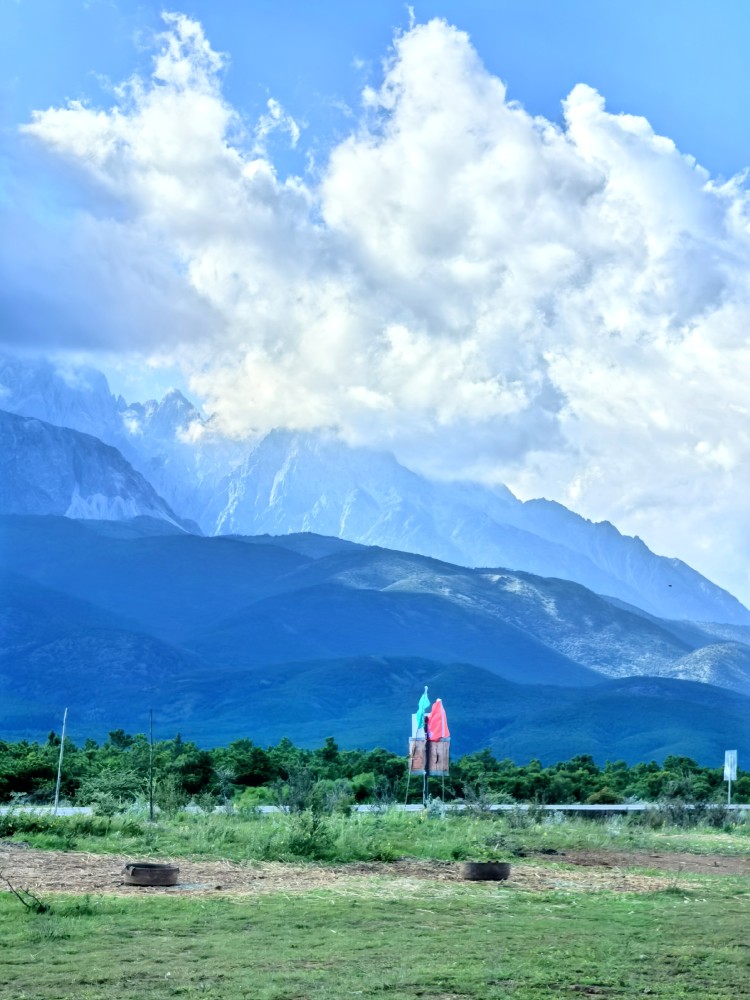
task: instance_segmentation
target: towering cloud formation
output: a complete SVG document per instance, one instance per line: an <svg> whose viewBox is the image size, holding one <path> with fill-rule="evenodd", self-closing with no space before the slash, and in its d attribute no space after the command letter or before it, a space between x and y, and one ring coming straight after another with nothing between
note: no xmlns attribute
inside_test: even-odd
<svg viewBox="0 0 750 1000"><path fill-rule="evenodd" d="M740 179L719 184L640 117L608 114L600 94L581 83L564 101L564 129L507 101L503 83L486 70L466 35L438 19L397 36L378 89L366 89L357 129L334 149L319 177L281 179L266 151L269 132L278 129L297 142L299 127L275 101L254 129L221 96L222 57L212 50L197 22L169 14L150 80L129 80L107 112L76 103L37 113L25 131L81 168L104 195L76 221L74 243L81 273L69 287L71 297L89 288L96 327L83 340L112 337L125 350L179 351L190 366L193 386L226 434L241 435L274 427L336 427L346 439L391 446L406 462L438 474L502 480L525 495L546 494L644 537L658 552L676 552L748 599L740 556L749 539L743 492L750 449L747 396L750 251L748 197Z"/></svg>

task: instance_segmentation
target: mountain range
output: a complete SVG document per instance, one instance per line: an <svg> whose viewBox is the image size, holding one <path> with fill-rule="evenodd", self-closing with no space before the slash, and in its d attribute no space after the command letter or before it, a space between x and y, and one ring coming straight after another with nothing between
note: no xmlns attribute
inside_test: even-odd
<svg viewBox="0 0 750 1000"><path fill-rule="evenodd" d="M640 539L624 536L609 522L594 523L545 498L521 503L507 488L430 480L403 467L390 453L346 445L330 432L298 433L278 430L251 442L233 442L217 436L197 408L175 389L159 401L129 404L111 393L104 375L92 369L65 369L50 362L0 358L0 409L97 436L113 448L144 477L182 522L192 522L205 534L283 534L307 531L430 556L464 566L498 566L569 580L662 617L750 626L750 612L735 598L678 559L656 556ZM5 501L0 512L15 510ZM151 513L139 505L134 514Z"/></svg>
<svg viewBox="0 0 750 1000"><path fill-rule="evenodd" d="M74 733L102 736L113 727L141 730L150 707L162 731L218 744L243 733L263 743L286 736L303 743L318 743L333 732L341 742L403 748L415 695L425 683L449 705L457 753L489 745L501 755L554 758L580 752L633 760L679 753L715 760L727 739L741 745L750 698L750 646L724 641L697 625L663 620L610 602L575 583L504 570L472 570L425 557L305 533L275 537L199 537L154 517L115 522L6 514L0 518L0 727L4 738L39 736L55 721L55 706L70 705ZM718 666L722 686L686 681L686 665L699 654Z"/></svg>
<svg viewBox="0 0 750 1000"><path fill-rule="evenodd" d="M642 542L543 499L522 503L503 487L431 481L402 466L388 453L347 446L331 432L293 433L280 430L248 443L225 441L182 394L173 390L161 402L131 403L113 396L103 375L90 369L67 370L46 362L0 358L0 692L0 738L44 736L66 704L81 735L105 735L109 728L142 729L148 707L170 732L216 744L246 734L261 742L287 735L299 742L319 742L333 732L339 741L402 748L415 698L427 682L451 708L457 751L490 746L499 754L548 760L581 752L631 761L675 752L716 761L726 744L741 745L750 698L750 612L733 597L678 560L656 556Z"/></svg>

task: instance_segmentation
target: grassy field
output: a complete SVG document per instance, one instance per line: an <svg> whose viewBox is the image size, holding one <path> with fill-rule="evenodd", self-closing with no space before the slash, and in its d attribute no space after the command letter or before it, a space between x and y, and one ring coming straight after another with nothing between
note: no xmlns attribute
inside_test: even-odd
<svg viewBox="0 0 750 1000"><path fill-rule="evenodd" d="M56 897L50 913L25 913L7 893L0 901L0 995L17 1000L132 1000L137 998L214 997L224 1000L299 1000L310 997L389 997L393 1000L512 997L521 1000L554 996L735 998L746 994L748 978L748 926L750 895L736 880L720 880L698 890L670 889L650 894L524 893L492 885L425 887L400 899L381 898L376 884L356 896L321 890L291 897L173 898Z"/></svg>
<svg viewBox="0 0 750 1000"><path fill-rule="evenodd" d="M180 815L152 824L137 818L84 816L54 817L18 814L0 818L0 835L41 848L138 855L154 855L251 860L388 861L404 856L443 860L481 859L487 857L509 860L527 853L579 849L662 850L744 855L750 851L750 825L744 822L724 828L652 828L639 821L616 816L606 820L576 818L562 821L551 815L538 822L521 812L472 816L456 814L426 818L424 814L389 811L382 814L315 816L309 813L294 815Z"/></svg>
<svg viewBox="0 0 750 1000"><path fill-rule="evenodd" d="M440 1000L569 997L735 998L747 994L750 975L750 886L743 877L673 876L652 892L594 891L583 883L566 888L563 861L559 890L534 892L514 884L362 877L304 891L227 895L156 894L133 897L39 893L46 912L27 911L10 892L0 893L0 997L12 1000L136 1000L175 997L268 1000L389 996L389 1000ZM488 856L518 859L531 850L697 850L730 856L746 854L749 843L745 826L730 830L652 830L615 820L533 824L520 818L454 817L421 819L413 815L387 814L380 816L330 817L312 830L306 817L180 817L149 827L132 820L75 817L41 829L18 829L12 837L41 847L114 853L120 857L174 857L297 860L321 853L324 861L408 855L437 859ZM522 863L554 868L558 859L551 853Z"/></svg>

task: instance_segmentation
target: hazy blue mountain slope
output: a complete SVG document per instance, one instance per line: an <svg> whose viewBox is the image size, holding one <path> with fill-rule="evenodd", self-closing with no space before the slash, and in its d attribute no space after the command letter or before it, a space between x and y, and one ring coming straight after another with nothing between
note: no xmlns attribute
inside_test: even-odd
<svg viewBox="0 0 750 1000"><path fill-rule="evenodd" d="M29 644L23 649L0 654L0 739L19 738L29 735L38 738L52 727L59 727L63 709L67 706L77 721L78 732L85 736L101 735L122 724L144 731L150 707L169 718L178 729L179 722L188 723L201 709L201 701L193 687L210 677L212 669L193 654L141 633L103 629L66 629L56 637Z"/></svg>
<svg viewBox="0 0 750 1000"><path fill-rule="evenodd" d="M41 586L19 574L0 568L0 655L20 651L30 646L53 640L81 629L138 629L137 623L125 619L93 603L77 599L67 594Z"/></svg>
<svg viewBox="0 0 750 1000"><path fill-rule="evenodd" d="M541 578L523 573L510 574L499 572L482 575L503 598L506 617L547 644L575 660L611 677L663 673L665 664L691 650L692 644L676 636L657 619L648 621L628 611L615 609L606 601L579 585L565 580Z"/></svg>
<svg viewBox="0 0 750 1000"><path fill-rule="evenodd" d="M173 525L167 521L144 515L123 521L97 520L86 520L85 527L88 532L107 538L115 538L125 540L157 536L161 537L185 534L184 530Z"/></svg>
<svg viewBox="0 0 750 1000"><path fill-rule="evenodd" d="M132 539L104 536L99 525L91 529L88 523L62 518L0 517L0 564L45 586L60 590L138 622L147 631L169 640L209 625L263 595L276 578L307 561L306 557L285 549L264 545L247 545L232 539L208 539L192 535L140 535Z"/></svg>
<svg viewBox="0 0 750 1000"><path fill-rule="evenodd" d="M397 657L358 657L339 660L281 664L270 669L265 676L249 686L240 673L222 673L218 682L205 690L208 717L228 720L230 730L257 733L259 742L275 742L284 736L304 745L317 745L332 733L343 746L382 746L405 754L411 729L411 713L417 709L414 700L428 684L432 697L441 697L448 709L453 753L463 753L486 746L499 726L521 726L529 713L553 707L560 700L561 688L513 684L470 664L440 664L420 658Z"/></svg>
<svg viewBox="0 0 750 1000"><path fill-rule="evenodd" d="M348 447L325 434L296 434L274 430L255 447L245 462L232 473L201 518L211 532L244 534L313 532L346 538L364 544L419 553L462 565L498 565L518 567L542 574L552 561L556 567L565 563L570 573L577 567L577 555L558 542L542 543L520 527L506 524L509 512L521 504L503 487L490 490L474 484L434 483L401 466L391 454L370 449ZM594 579L600 591L612 581L585 558L577 571Z"/></svg>
<svg viewBox="0 0 750 1000"><path fill-rule="evenodd" d="M0 682L5 690L36 700L46 699L64 705L85 705L90 713L97 712L103 718L121 710L131 713L131 708L120 709L131 701L142 712L147 712L152 695L158 691L167 691L178 678L183 682L194 676L206 675L207 667L195 655L142 633L101 629L70 628L58 636L0 656Z"/></svg>
<svg viewBox="0 0 750 1000"><path fill-rule="evenodd" d="M78 518L123 519L143 515L160 518L180 526L180 519L144 478L132 468L118 451L92 436L0 410L0 452L2 467L0 482L0 513L37 514L54 514Z"/></svg>
<svg viewBox="0 0 750 1000"><path fill-rule="evenodd" d="M284 535L271 535L267 534L253 535L238 535L226 536L248 544L264 544L277 546L308 557L316 561L324 557L363 549L367 546L336 537L324 536L309 532Z"/></svg>
<svg viewBox="0 0 750 1000"><path fill-rule="evenodd" d="M712 636L716 639L731 642L738 642L746 645L750 645L750 626L745 626L717 623L701 623L701 627L705 634Z"/></svg>
<svg viewBox="0 0 750 1000"><path fill-rule="evenodd" d="M196 537L175 531L163 521L141 518L131 522L80 522L65 518L4 516L0 526L0 738L46 734L67 706L82 735L101 735L118 726L142 731L151 706L164 736L177 732L217 744L245 734L261 742L285 735L312 744L332 734L343 744L404 746L410 714L425 682L447 702L458 753L491 744L497 752L551 759L588 751L599 757L638 759L677 751L711 761L727 739L744 752L748 698L704 684L654 677L602 681L583 661L599 652L599 670L659 664L662 673L690 673L690 661L705 679L743 685L747 646L710 637L696 649L690 645L705 633L685 626L682 639L670 632L670 625L612 604L574 584L503 571L473 571L425 557L304 536L283 541Z"/></svg>
<svg viewBox="0 0 750 1000"><path fill-rule="evenodd" d="M507 520L512 524L520 524L536 537L552 541L564 540L567 547L587 558L603 573L627 586L632 596L628 598L622 591L593 587L599 593L620 597L663 618L699 621L724 621L750 626L750 614L735 598L713 584L679 559L655 556L640 538L624 536L609 522L592 523L557 502L534 498L509 510ZM568 578L566 573L552 574Z"/></svg>
<svg viewBox="0 0 750 1000"><path fill-rule="evenodd" d="M8 727L19 735L39 735L38 724L45 728L58 723L63 708L68 706L96 732L121 712L132 718L168 697L176 712L191 711L190 678L210 676L210 668L193 654L163 642L138 630L138 626L94 605L42 587L18 575L0 569L0 739ZM177 696L175 681L188 686Z"/></svg>
<svg viewBox="0 0 750 1000"><path fill-rule="evenodd" d="M452 621L458 612L472 622L472 629L483 628L488 635L501 624L523 632L569 659L611 676L662 672L663 668L695 647L660 627L657 619L644 618L610 604L579 585L560 580L537 578L529 574L500 571L474 571L417 555L374 548L361 548L340 552L304 564L276 581L276 591L301 591L331 583L353 590L384 592L393 595L430 595L445 609L439 613ZM455 658L471 659L468 654L455 652ZM495 658L501 655L491 643ZM714 641L704 636L703 642Z"/></svg>
<svg viewBox="0 0 750 1000"><path fill-rule="evenodd" d="M556 706L528 713L521 725L494 733L490 744L497 755L526 759L532 755L544 760L564 760L581 751L582 746L598 760L622 759L630 762L653 759L659 761L669 754L683 755L720 766L726 747L742 747L741 754L750 752L747 723L750 698L707 685L661 678L626 678L590 688L563 692ZM535 751L543 745L541 756Z"/></svg>
<svg viewBox="0 0 750 1000"><path fill-rule="evenodd" d="M660 620L616 606L574 583L505 571L474 571L417 555L302 536L285 536L280 545L267 541L144 533L154 529L155 521L139 521L115 525L55 518L0 517L0 564L53 589L93 602L135 623L151 635L192 648L208 662L260 668L271 663L360 655L404 655L477 663L510 677L535 682L581 683L587 669L610 676L643 675L690 676L686 657L698 647L721 645L696 629L679 638ZM749 692L750 683L736 665L737 655L727 643L725 654L735 663L725 677L715 668L709 679ZM721 649L711 654L716 663L722 655ZM295 550L321 553L317 558Z"/></svg>
<svg viewBox="0 0 750 1000"><path fill-rule="evenodd" d="M726 641L736 640L750 645L750 627L723 625L717 625L710 623L668 619L659 618L632 604L608 596L603 599L615 607L640 617L668 631L676 638L690 647L694 648L714 641L717 637L721 638L722 634L720 630L727 629Z"/></svg>
<svg viewBox="0 0 750 1000"><path fill-rule="evenodd" d="M503 487L492 489L475 484L432 482L404 468L388 453L346 446L328 434L274 431L259 443L240 467L236 468L198 518L206 531L227 534L283 533L313 531L363 543L424 554L466 566L497 566L575 581L598 593L612 595L663 617L750 624L750 613L733 597L678 560L656 556L639 539L622 536L610 523L593 524L558 504L541 499L522 503Z"/></svg>
<svg viewBox="0 0 750 1000"><path fill-rule="evenodd" d="M750 647L740 643L728 642L721 642L695 649L674 663L664 675L689 680L726 687L744 693L750 692Z"/></svg>
<svg viewBox="0 0 750 1000"><path fill-rule="evenodd" d="M490 746L497 755L523 761L536 757L545 764L588 752L598 760L661 760L670 753L692 756L704 764L721 763L726 745L736 746L741 754L749 752L746 721L750 700L709 686L661 679L628 679L575 688L515 684L470 664L441 664L422 659L358 657L341 660L283 664L271 668L261 677L236 671L217 671L210 675L180 677L148 685L144 697L121 697L117 685L111 687L115 700L96 699L91 685L80 692L65 690L71 708L69 731L74 738L104 737L108 731L121 726L132 732L146 731L149 707L154 707L155 733L166 738L178 732L205 745L217 745L245 735L264 746L286 736L301 745L316 746L333 734L341 746L381 746L405 754L415 700L426 683L432 697L441 697L446 705L455 756ZM53 701L53 688L36 700L23 687L29 702L0 700L0 722L3 738L44 737L52 726L59 726L61 712Z"/></svg>
<svg viewBox="0 0 750 1000"><path fill-rule="evenodd" d="M263 600L217 629L188 641L188 645L204 658L217 663L239 667L260 667L293 659L335 659L350 656L418 656L445 662L458 660L482 666L506 678L521 682L572 685L597 682L597 675L504 622L468 611L430 594L356 589L339 585L325 584Z"/></svg>
<svg viewBox="0 0 750 1000"><path fill-rule="evenodd" d="M680 658L662 666L656 673L662 676L691 680L713 684L750 695L750 628L742 626L662 620L639 609L607 597L608 602L649 622L657 628L669 633L689 650Z"/></svg>

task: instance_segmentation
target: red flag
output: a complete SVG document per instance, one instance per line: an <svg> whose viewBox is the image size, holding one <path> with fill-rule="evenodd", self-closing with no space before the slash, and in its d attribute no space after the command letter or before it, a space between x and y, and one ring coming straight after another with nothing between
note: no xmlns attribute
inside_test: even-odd
<svg viewBox="0 0 750 1000"><path fill-rule="evenodd" d="M446 714L441 699L436 699L429 714L426 718L427 726L427 741L437 741L450 738L450 733L448 727Z"/></svg>

